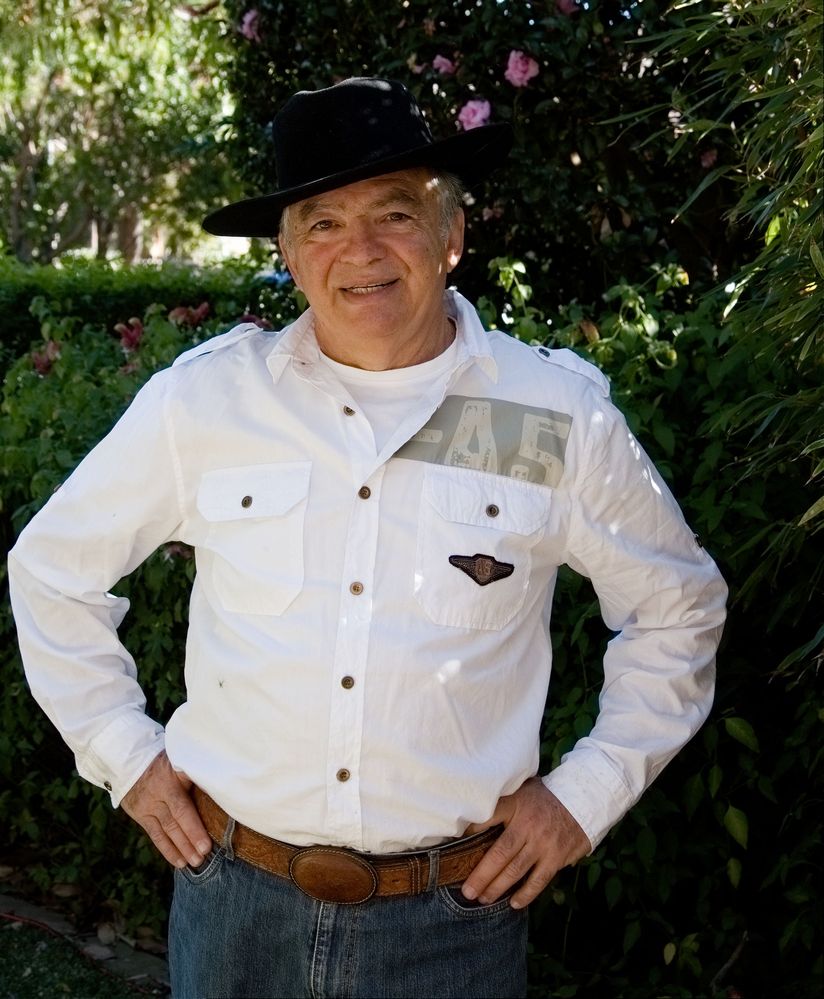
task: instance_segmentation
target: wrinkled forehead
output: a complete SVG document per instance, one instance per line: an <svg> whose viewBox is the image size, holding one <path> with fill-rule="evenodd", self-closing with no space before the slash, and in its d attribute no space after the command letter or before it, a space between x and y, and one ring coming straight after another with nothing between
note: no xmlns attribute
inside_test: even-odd
<svg viewBox="0 0 824 999"><path fill-rule="evenodd" d="M391 204L406 205L412 207L430 204L437 194L438 182L437 174L429 168L419 167L380 175L343 186L294 203L288 209L299 221L325 209L347 207L360 202L378 207Z"/></svg>

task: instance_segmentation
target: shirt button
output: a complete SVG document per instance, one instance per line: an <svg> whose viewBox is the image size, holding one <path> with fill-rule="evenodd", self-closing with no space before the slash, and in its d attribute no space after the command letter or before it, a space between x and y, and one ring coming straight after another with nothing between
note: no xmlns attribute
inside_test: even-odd
<svg viewBox="0 0 824 999"><path fill-rule="evenodd" d="M358 496L362 499L368 499L371 495L371 489L365 485L360 488L358 492Z"/></svg>
<svg viewBox="0 0 824 999"><path fill-rule="evenodd" d="M104 784L104 788L109 792L113 791L112 790L112 786L110 782L109 781L105 781Z"/></svg>
<svg viewBox="0 0 824 999"><path fill-rule="evenodd" d="M343 413L348 416L355 415L355 410L347 405L343 405Z"/></svg>
<svg viewBox="0 0 824 999"><path fill-rule="evenodd" d="M499 507L494 504L489 504L486 508L486 514L490 517L497 517L500 511Z"/></svg>
<svg viewBox="0 0 824 999"><path fill-rule="evenodd" d="M345 782L349 780L351 775L349 770L345 768L341 768L336 772L336 777L339 782Z"/></svg>
<svg viewBox="0 0 824 999"><path fill-rule="evenodd" d="M343 688L349 690L354 686L355 682L354 678L348 675L341 678L341 684Z"/></svg>
<svg viewBox="0 0 824 999"><path fill-rule="evenodd" d="M241 503L242 508L248 508L252 505L253 499L251 495L247 495L242 498Z"/></svg>
<svg viewBox="0 0 824 999"><path fill-rule="evenodd" d="M363 583L356 581L351 583L349 588L351 593L354 595L359 595L363 592L364 588Z"/></svg>

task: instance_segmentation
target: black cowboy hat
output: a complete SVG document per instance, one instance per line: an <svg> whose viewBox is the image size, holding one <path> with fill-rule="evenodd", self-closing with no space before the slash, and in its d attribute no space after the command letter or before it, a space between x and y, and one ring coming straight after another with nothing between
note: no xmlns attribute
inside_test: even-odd
<svg viewBox="0 0 824 999"><path fill-rule="evenodd" d="M506 159L513 141L510 126L499 124L478 127L441 140L434 140L413 95L401 83L373 78L352 78L318 91L302 91L292 96L274 118L273 127L278 191L230 204L213 212L203 221L204 230L215 235L275 237L283 208L308 197L364 179L417 166L427 166L456 174L470 188Z"/></svg>

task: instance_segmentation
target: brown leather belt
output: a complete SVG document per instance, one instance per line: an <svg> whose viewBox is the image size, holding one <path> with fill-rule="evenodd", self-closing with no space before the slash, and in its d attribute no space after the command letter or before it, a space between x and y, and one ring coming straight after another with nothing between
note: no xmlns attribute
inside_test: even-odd
<svg viewBox="0 0 824 999"><path fill-rule="evenodd" d="M235 822L232 844L234 855L255 866L291 881L304 893L316 900L355 905L372 897L396 897L420 894L430 886L430 853L437 853L438 869L435 882L437 886L461 883L474 868L501 831L499 826L470 837L430 849L398 854L370 855L343 848L324 846L298 847L265 836ZM209 835L216 844L222 844L230 816L205 792L196 786L193 790L194 801Z"/></svg>

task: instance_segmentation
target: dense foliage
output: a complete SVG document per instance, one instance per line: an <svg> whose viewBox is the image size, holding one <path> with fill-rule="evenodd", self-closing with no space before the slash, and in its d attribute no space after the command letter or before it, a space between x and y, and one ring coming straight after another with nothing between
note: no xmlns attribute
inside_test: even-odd
<svg viewBox="0 0 824 999"><path fill-rule="evenodd" d="M253 190L270 187L266 122L288 93L360 71L396 76L419 94L439 133L447 135L468 100L489 100L492 120L513 120L518 146L511 165L470 205L472 255L455 281L478 301L485 319L524 339L568 345L589 356L611 376L614 395L731 584L731 612L720 656L717 702L708 724L590 859L561 875L531 911L531 988L534 996L817 996L822 992L824 919L820 902L824 701L819 672L822 650L822 401L821 129L820 4L760 0L690 3L666 15L664 3L572 2L378 5L366 0L289 3L231 3L224 31L238 47L233 76L238 108L235 148ZM208 320L182 283L134 307L87 313L82 288L98 280L101 301L111 279L79 275L73 291L48 291L46 271L34 313L43 335L23 349L4 382L0 494L6 531L14 533L125 406L142 380L181 349L248 311L264 311L276 327L295 310L287 289L243 295L231 276L211 294ZM108 899L133 923L162 921L168 876L143 837L109 807L104 793L67 778L72 759L27 694L12 641L5 641L0 666L0 809L10 845L34 849L43 888L59 880L80 884L90 904ZM166 718L180 698L187 587L193 566L186 549L174 545L157 554L118 588L134 601L123 630L157 718ZM547 767L590 728L596 710L604 632L589 584L565 573L553 617L556 666L541 744ZM9 637L12 623L4 607L0 627Z"/></svg>
<svg viewBox="0 0 824 999"><path fill-rule="evenodd" d="M672 96L683 70L656 56L650 34L661 27L684 24L684 16L665 0L623 3L618 0L594 0L588 4L535 0L516 3L410 0L398 5L361 0L307 0L299 5L273 0L232 0L226 5L234 19L226 28L237 40L237 55L229 76L235 99L236 160L252 192L273 187L271 118L294 91L327 86L347 76L382 75L401 80L415 93L436 136L451 136L465 122L511 122L516 144L508 166L477 191L469 213L469 252L456 277L471 298L484 292L488 260L501 255L532 262L532 284L543 302L592 301L619 279L641 280L651 263L677 257L695 280L716 280L739 260L744 236L722 216L729 190L720 184L699 197L687 213L674 221L686 194L709 173L717 150L696 132L676 159L670 158L675 123ZM510 68L511 53L520 53L524 60Z"/></svg>
<svg viewBox="0 0 824 999"><path fill-rule="evenodd" d="M198 214L215 200L236 188L217 140L225 113L220 86L221 47L213 17L199 17L196 5L177 5L164 0L47 0L0 0L0 249L22 261L46 263L73 247L93 245L99 258L116 251L129 260L148 253L152 241L159 242L158 254L179 254L199 240Z"/></svg>

